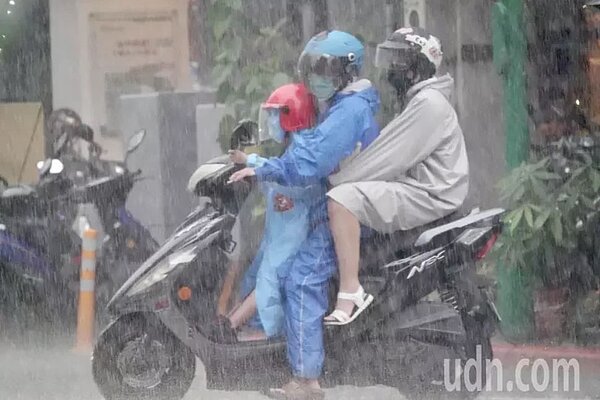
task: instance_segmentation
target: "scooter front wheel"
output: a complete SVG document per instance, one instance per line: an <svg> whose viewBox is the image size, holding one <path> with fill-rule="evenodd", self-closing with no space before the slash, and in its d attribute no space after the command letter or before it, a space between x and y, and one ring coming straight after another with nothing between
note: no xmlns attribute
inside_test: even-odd
<svg viewBox="0 0 600 400"><path fill-rule="evenodd" d="M101 335L94 349L92 367L94 379L106 400L136 399L177 400L181 399L189 389L195 374L195 356L183 343L157 321L149 321L141 315L123 317L107 328Z"/></svg>

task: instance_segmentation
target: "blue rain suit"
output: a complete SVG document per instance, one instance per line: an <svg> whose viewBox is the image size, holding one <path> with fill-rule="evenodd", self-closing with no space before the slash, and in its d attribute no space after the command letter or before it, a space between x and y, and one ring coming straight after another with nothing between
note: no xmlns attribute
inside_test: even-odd
<svg viewBox="0 0 600 400"><path fill-rule="evenodd" d="M276 182L261 182L260 186L266 200L266 217L264 234L257 254L246 274L242 286L243 297L247 296L255 288L258 317L251 320L250 325L263 328L268 337L273 337L283 333L284 319L284 312L278 275L286 275L279 269L290 265L285 263L287 259L297 253L301 245L308 236L309 228L309 211L314 203L325 196L327 189L325 184L317 180L315 184L300 187L296 186L285 186ZM285 152L292 152L298 142L302 142L303 138L311 130L303 130L292 135L292 140ZM267 160L252 153L248 158L248 166L255 167L263 165Z"/></svg>
<svg viewBox="0 0 600 400"><path fill-rule="evenodd" d="M286 262L287 266L279 269L279 277L283 296L288 357L294 376L309 379L316 379L321 375L324 361L323 319L328 309L328 282L335 270L336 258L328 223L326 195L315 198L310 208L310 231L297 253ZM322 114L320 124L280 158L271 158L255 171L259 182L275 182L288 186L303 186L325 182L328 176L338 168L341 161L353 154L357 148L368 146L380 132L374 117L379 107L379 95L367 80L361 80L350 85L343 91L338 93L330 100L328 109Z"/></svg>

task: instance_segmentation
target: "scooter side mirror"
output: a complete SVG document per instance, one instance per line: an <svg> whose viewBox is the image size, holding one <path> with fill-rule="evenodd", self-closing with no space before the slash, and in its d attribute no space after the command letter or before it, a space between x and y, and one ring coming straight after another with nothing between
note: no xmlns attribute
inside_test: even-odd
<svg viewBox="0 0 600 400"><path fill-rule="evenodd" d="M48 174L52 175L56 175L61 173L64 169L64 165L61 160L57 159L51 159L49 158L44 161L40 161L35 165L37 166L40 178L47 176Z"/></svg>
<svg viewBox="0 0 600 400"><path fill-rule="evenodd" d="M234 129L231 136L230 149L239 149L245 147L253 146L257 145L258 141L258 124L250 119L245 119L240 121L238 125Z"/></svg>
<svg viewBox="0 0 600 400"><path fill-rule="evenodd" d="M136 150L137 150L142 143L146 135L146 131L145 129L141 129L132 135L129 139L127 145L125 160L127 160L128 156Z"/></svg>
<svg viewBox="0 0 600 400"><path fill-rule="evenodd" d="M48 174L49 170L50 171L52 160L51 158L46 159L46 160L37 162L36 166L38 170L38 174L41 178Z"/></svg>
<svg viewBox="0 0 600 400"><path fill-rule="evenodd" d="M76 135L80 138L88 142L93 142L94 140L94 134L93 130L90 126L86 124L82 124L76 131Z"/></svg>
<svg viewBox="0 0 600 400"><path fill-rule="evenodd" d="M50 166L49 173L53 175L56 175L61 173L64 169L64 165L61 160L57 159L52 159Z"/></svg>

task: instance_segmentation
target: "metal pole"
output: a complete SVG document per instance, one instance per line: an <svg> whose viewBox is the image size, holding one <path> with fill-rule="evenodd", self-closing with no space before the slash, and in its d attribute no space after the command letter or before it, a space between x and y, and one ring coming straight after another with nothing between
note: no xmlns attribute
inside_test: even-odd
<svg viewBox="0 0 600 400"><path fill-rule="evenodd" d="M502 0L495 3L492 12L494 62L503 80L504 94L504 115L506 138L506 162L509 169L513 169L528 158L529 137L527 119L527 101L525 67L526 53L526 39L524 29L524 7L523 0Z"/></svg>
<svg viewBox="0 0 600 400"><path fill-rule="evenodd" d="M503 81L503 106L505 130L505 153L507 169L511 169L517 167L528 158L529 138L527 119L525 62L526 58L526 38L524 30L524 7L523 0L502 0L495 3L492 9L492 20L494 63ZM528 272L510 265L498 265L498 307L503 319L501 326L503 334L514 339L523 340L529 339L533 333L533 309L531 284L531 277Z"/></svg>

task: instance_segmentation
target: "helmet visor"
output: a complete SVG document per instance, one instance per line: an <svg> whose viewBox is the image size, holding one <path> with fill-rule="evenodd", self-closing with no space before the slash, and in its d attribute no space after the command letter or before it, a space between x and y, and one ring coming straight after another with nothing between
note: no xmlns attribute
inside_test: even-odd
<svg viewBox="0 0 600 400"><path fill-rule="evenodd" d="M375 66L382 69L403 68L407 68L412 64L411 56L412 52L410 48L406 47L389 47L382 44L377 46L375 57Z"/></svg>
<svg viewBox="0 0 600 400"><path fill-rule="evenodd" d="M263 104L260 109L259 114L259 140L261 143L270 140L274 140L279 143L283 143L285 136L285 132L281 126L280 119L280 113L284 111L284 106L269 104Z"/></svg>
<svg viewBox="0 0 600 400"><path fill-rule="evenodd" d="M300 78L306 86L309 83L308 79L311 74L315 74L321 76L333 78L340 78L344 73L344 68L342 60L340 57L336 57L325 54L311 54L304 52L299 56L298 67L298 73Z"/></svg>

